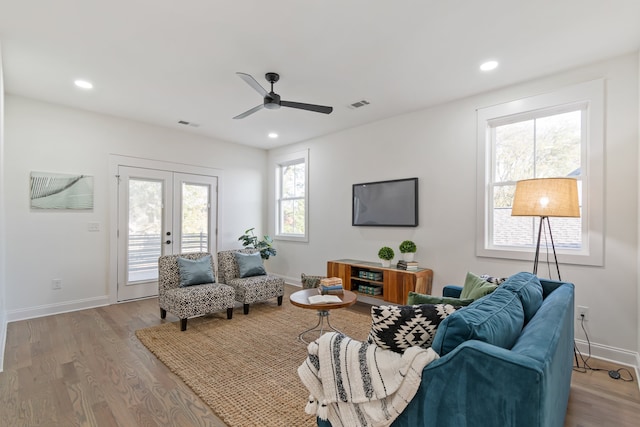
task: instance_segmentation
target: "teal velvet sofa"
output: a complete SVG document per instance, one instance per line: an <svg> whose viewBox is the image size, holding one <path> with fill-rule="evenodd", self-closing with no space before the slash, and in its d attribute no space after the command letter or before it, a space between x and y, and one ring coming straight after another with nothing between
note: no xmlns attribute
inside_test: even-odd
<svg viewBox="0 0 640 427"><path fill-rule="evenodd" d="M570 283L541 279L529 273L518 273L499 286L497 290L450 315L439 326L431 347L442 356L424 368L419 389L405 410L393 422L392 427L436 426L440 427L467 426L516 426L563 427L569 397L572 369L574 341L574 285ZM445 293L454 298L462 288L448 286ZM318 419L318 426L329 427L331 423Z"/></svg>

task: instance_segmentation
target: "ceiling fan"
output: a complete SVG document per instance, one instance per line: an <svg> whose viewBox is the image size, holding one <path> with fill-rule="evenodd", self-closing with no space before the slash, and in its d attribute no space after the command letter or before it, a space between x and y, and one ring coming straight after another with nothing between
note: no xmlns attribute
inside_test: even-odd
<svg viewBox="0 0 640 427"><path fill-rule="evenodd" d="M281 100L281 97L273 91L273 86L280 78L279 74L271 72L265 74L266 80L271 83L271 91L267 92L251 75L245 73L237 72L236 74L246 82L250 86L263 96L263 103L245 112L233 117L233 119L242 119L264 108L269 109L279 109L281 106L328 114L332 113L333 108L329 106L325 106L295 102Z"/></svg>

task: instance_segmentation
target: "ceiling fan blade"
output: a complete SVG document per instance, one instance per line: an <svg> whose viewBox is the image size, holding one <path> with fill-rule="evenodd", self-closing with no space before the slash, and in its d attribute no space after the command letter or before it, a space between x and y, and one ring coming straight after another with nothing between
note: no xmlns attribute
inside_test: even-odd
<svg viewBox="0 0 640 427"><path fill-rule="evenodd" d="M267 97L268 93L251 75L245 73L237 72L235 73L259 93L260 93L262 97Z"/></svg>
<svg viewBox="0 0 640 427"><path fill-rule="evenodd" d="M295 102L287 101L281 101L280 104L282 106L293 108L301 109L320 113L329 114L333 111L333 108L329 106L325 106Z"/></svg>
<svg viewBox="0 0 640 427"><path fill-rule="evenodd" d="M234 117L232 118L235 119L241 119L246 117L264 108L264 104L261 104L249 110Z"/></svg>

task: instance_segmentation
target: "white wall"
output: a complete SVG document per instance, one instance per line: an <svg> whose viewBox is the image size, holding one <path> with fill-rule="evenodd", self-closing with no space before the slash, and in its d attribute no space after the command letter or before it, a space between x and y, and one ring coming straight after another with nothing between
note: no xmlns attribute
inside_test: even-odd
<svg viewBox="0 0 640 427"><path fill-rule="evenodd" d="M636 365L640 367L640 248L638 254L638 275L636 284L638 291L638 298L637 302L638 306L637 321L637 335L638 333L637 341L638 345L637 350L638 355ZM640 148L640 83L638 86L638 127L639 125L638 134L638 145ZM639 194L638 200L639 205L638 208L638 240L640 246L640 183L639 181L637 193ZM638 79L640 82L640 55L638 55ZM640 150L639 148L638 169L640 171Z"/></svg>
<svg viewBox="0 0 640 427"><path fill-rule="evenodd" d="M129 156L222 169L220 211L220 249L239 247L237 237L250 226L262 226L266 200L266 151L210 139L192 134L45 103L9 94L6 98L4 192L6 205L6 242L11 249L6 254L6 308L9 321L28 317L103 304L108 301L109 232L115 228L109 222L109 180L115 178L108 176L109 154ZM36 211L29 208L29 175L31 171L89 174L94 176L94 209L90 211ZM55 277L63 280L62 290L51 290L51 281ZM101 223L100 232L87 232L87 222Z"/></svg>
<svg viewBox="0 0 640 427"><path fill-rule="evenodd" d="M0 44L0 373L3 369L3 361L6 338L6 319L5 296L5 250L6 246L5 229L5 212L4 189L4 95L3 74L2 49Z"/></svg>
<svg viewBox="0 0 640 427"><path fill-rule="evenodd" d="M300 273L325 274L327 260L345 258L377 261L377 250L385 244L396 248L403 239L412 239L418 244L417 261L434 271L433 294L439 294L446 283L462 283L467 271L504 276L520 271L531 271L533 258L528 262L475 257L476 173L476 109L554 90L576 83L599 78L606 78L605 228L606 234L604 267L561 265L563 279L576 283L576 304L590 308L587 328L595 355L636 365L639 345L638 316L638 54L632 54L507 88L401 116L270 151L269 157L309 147L309 232L309 243L274 242L279 254L270 263L271 270L297 281ZM416 228L351 227L351 185L354 183L415 176L420 178L420 226ZM273 193L269 197L269 224L273 223ZM586 335L577 327L576 338L582 343Z"/></svg>

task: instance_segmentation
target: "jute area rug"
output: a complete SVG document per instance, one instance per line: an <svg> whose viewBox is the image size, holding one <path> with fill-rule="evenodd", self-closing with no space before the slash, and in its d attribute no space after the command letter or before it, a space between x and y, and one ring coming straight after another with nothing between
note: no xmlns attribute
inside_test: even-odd
<svg viewBox="0 0 640 427"><path fill-rule="evenodd" d="M177 375L230 427L267 426L316 426L315 418L303 412L309 394L297 375L297 369L307 356L307 346L296 338L300 332L314 325L317 321L317 311L295 307L290 303L287 291L282 306L277 306L276 301L253 304L248 315L243 315L242 309L235 309L232 320L226 320L226 312L188 320L188 330L180 332L178 322L164 324L136 331L137 338L172 371ZM330 318L331 324L353 338L365 341L370 328L370 316L345 309L331 310Z"/></svg>

